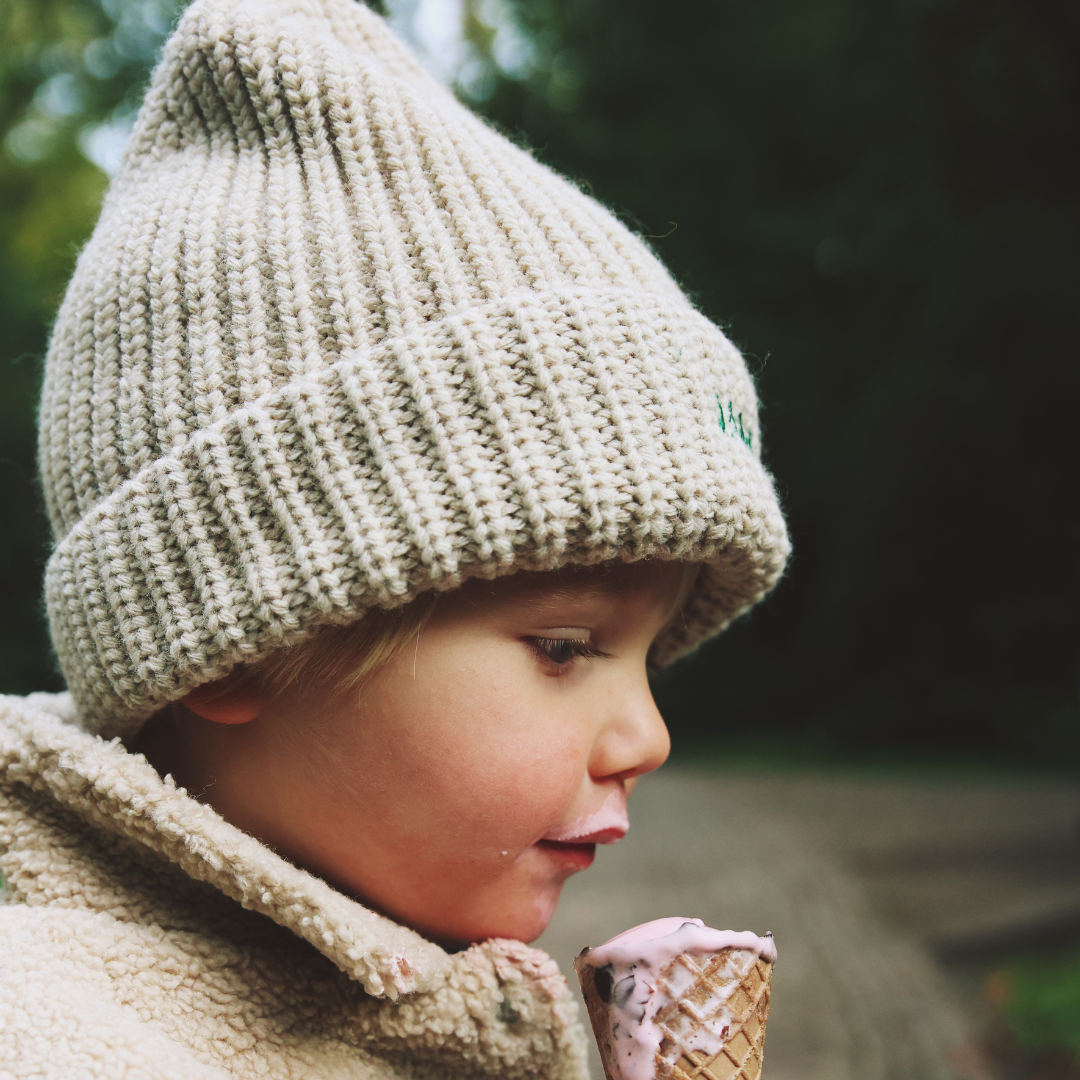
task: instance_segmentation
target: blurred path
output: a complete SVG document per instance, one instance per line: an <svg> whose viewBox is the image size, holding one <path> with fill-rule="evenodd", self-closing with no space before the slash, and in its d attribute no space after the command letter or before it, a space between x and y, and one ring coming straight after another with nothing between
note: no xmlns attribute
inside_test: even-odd
<svg viewBox="0 0 1080 1080"><path fill-rule="evenodd" d="M700 772L671 767L643 780L631 802L632 828L627 838L613 849L601 849L594 868L569 882L555 920L538 944L552 953L571 979L573 954L641 921L673 914L696 916L720 928L774 930L779 950L763 1080L949 1080L986 1077L972 1049L972 1035L983 1021L977 997L953 971L944 971L934 957L978 949L1010 933L1080 917L1080 860L1075 831L1080 815L1080 791L1065 784L890 780L813 775Z"/></svg>

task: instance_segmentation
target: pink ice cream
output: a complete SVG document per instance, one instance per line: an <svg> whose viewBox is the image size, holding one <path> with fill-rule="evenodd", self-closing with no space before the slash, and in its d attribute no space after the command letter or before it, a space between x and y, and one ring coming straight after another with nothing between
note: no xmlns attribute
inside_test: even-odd
<svg viewBox="0 0 1080 1080"><path fill-rule="evenodd" d="M574 961L580 980L584 968L596 968L593 978L609 1010L602 1025L608 1030L595 1029L612 1080L652 1080L656 1074L656 1057L664 1035L655 1019L659 1011L688 990L694 977L688 972L681 973L687 985L657 978L681 954L715 954L725 949L746 950L771 963L776 961L776 950L771 933L762 937L750 932L719 931L705 926L701 920L674 917L660 919L626 930L599 947L584 950ZM700 1031L692 1048L710 1054L719 1052L726 1029L722 1004L715 1033L707 1026Z"/></svg>

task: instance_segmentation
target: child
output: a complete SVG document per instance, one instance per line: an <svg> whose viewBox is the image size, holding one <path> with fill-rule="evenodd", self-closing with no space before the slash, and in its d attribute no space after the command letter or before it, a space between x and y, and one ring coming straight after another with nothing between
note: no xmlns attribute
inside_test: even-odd
<svg viewBox="0 0 1080 1080"><path fill-rule="evenodd" d="M45 584L53 640L70 692L0 703L1 1073L16 1076L177 1078L531 1076L584 1078L584 1039L574 1002L552 960L523 944L544 930L566 879L627 830L626 800L637 777L662 763L669 744L645 677L724 626L774 585L788 552L784 524L762 465L754 390L738 352L692 307L644 245L593 202L486 127L425 74L375 15L353 0L194 0L167 47L93 237L80 257L50 344L41 411L41 472L56 541Z"/></svg>

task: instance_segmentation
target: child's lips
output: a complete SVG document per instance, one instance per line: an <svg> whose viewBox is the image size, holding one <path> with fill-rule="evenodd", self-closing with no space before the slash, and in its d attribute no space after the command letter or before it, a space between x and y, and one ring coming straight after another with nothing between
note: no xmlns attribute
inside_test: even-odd
<svg viewBox="0 0 1080 1080"><path fill-rule="evenodd" d="M621 787L611 791L599 809L591 813L583 814L573 821L553 828L535 843L535 847L557 860L559 864L572 872L587 869L594 861L596 844L613 844L625 835L629 826L625 793Z"/></svg>
<svg viewBox="0 0 1080 1080"><path fill-rule="evenodd" d="M575 872L586 869L591 865L595 857L596 844L592 842L564 842L541 839L535 843L534 848L556 859L558 863Z"/></svg>
<svg viewBox="0 0 1080 1080"><path fill-rule="evenodd" d="M599 810L582 816L567 824L556 827L543 836L542 841L571 845L614 844L627 833L629 825L625 794L620 787L611 791Z"/></svg>

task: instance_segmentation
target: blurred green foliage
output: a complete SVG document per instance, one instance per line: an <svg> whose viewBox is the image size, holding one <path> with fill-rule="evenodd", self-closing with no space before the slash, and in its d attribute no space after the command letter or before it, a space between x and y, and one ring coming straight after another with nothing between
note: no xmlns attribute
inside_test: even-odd
<svg viewBox="0 0 1080 1080"><path fill-rule="evenodd" d="M1076 1053L1080 1065L1080 957L1075 956L1055 963L1030 961L1004 972L1009 994L1003 1006L1009 1027L1020 1046L1033 1050L1060 1049Z"/></svg>
<svg viewBox="0 0 1080 1080"><path fill-rule="evenodd" d="M1075 357L1080 328L1080 7L1065 0L769 0L678 0L660 7L645 0L468 0L466 51L457 69L461 91L486 116L604 200L650 240L698 302L745 350L761 391L766 454L789 515L796 550L787 579L763 608L659 683L660 702L677 733L742 740L808 737L827 747L942 747L1061 760L1080 753L1080 366ZM89 232L105 177L88 159L110 163L174 10L167 0L9 0L0 24L0 305L8 330L0 360L0 493L9 521L0 569L6 617L0 629L0 688L21 692L53 682L36 605L44 543L33 483L32 405L48 321L79 243ZM393 15L418 0L390 0Z"/></svg>
<svg viewBox="0 0 1080 1080"><path fill-rule="evenodd" d="M0 506L7 524L0 534L0 594L3 616L0 626L0 691L18 692L59 687L48 645L39 597L48 535L35 478L35 408L47 331L79 248L93 226L108 177L90 158L111 162L139 103L149 70L180 5L142 0L6 0L0 7L0 216L0 309L5 330L0 349Z"/></svg>

